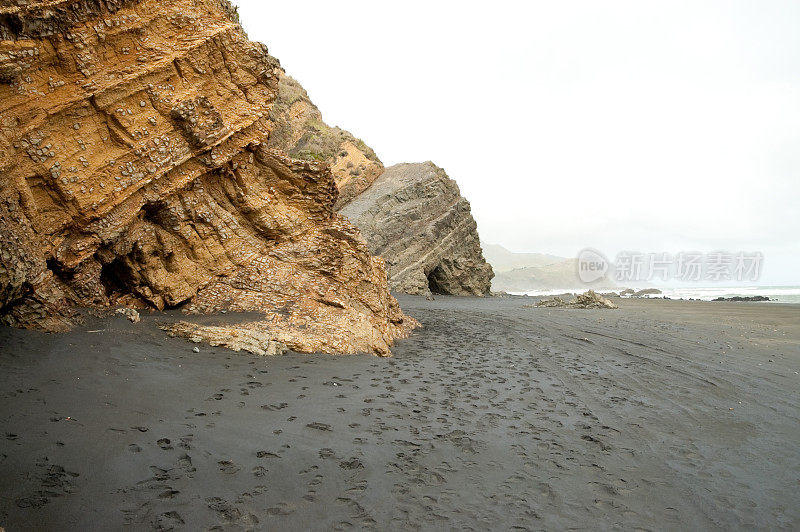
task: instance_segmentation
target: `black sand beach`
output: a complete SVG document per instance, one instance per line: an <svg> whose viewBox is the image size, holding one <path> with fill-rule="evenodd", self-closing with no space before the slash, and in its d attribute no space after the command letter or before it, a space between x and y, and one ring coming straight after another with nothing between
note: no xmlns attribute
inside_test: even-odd
<svg viewBox="0 0 800 532"><path fill-rule="evenodd" d="M800 307L791 305L625 300L618 311L530 309L531 299L514 297L480 299L440 297L435 301L400 296L402 307L425 326L394 349L394 357L301 355L262 358L201 345L196 355L186 340L168 338L156 324L184 318L179 314L144 315L138 325L121 318L89 319L85 327L63 336L0 328L0 525L8 530L269 529L273 530L388 529L798 529L800 518ZM202 318L211 321L238 319L228 315Z"/></svg>

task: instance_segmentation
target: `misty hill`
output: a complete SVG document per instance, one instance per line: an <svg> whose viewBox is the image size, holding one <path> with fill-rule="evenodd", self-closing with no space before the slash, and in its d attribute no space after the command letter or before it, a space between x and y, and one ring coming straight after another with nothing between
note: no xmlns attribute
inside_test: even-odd
<svg viewBox="0 0 800 532"><path fill-rule="evenodd" d="M540 267L547 266L565 261L566 258L548 254L530 253L517 253L509 251L501 245L482 243L483 253L485 258L492 266L495 272L505 272L521 268L532 267Z"/></svg>
<svg viewBox="0 0 800 532"><path fill-rule="evenodd" d="M590 284L582 283L577 276L577 259L570 259L553 255L533 253L514 253L499 245L491 244L483 244L484 255L495 271L495 277L492 283L493 291L520 292L534 290L584 290L590 288L615 288L615 283L606 277Z"/></svg>

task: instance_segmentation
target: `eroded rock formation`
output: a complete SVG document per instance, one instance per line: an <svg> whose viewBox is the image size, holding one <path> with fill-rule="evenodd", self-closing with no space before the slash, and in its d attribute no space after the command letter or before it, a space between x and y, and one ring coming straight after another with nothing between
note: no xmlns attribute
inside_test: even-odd
<svg viewBox="0 0 800 532"><path fill-rule="evenodd" d="M382 257L387 261L392 289L411 294L427 295L433 293L482 296L488 293L493 275L491 266L484 261L476 226L468 201L462 197L456 182L449 178L444 170L430 162L410 164L401 164L390 167L364 192L339 211L361 229L373 253Z"/></svg>
<svg viewBox="0 0 800 532"><path fill-rule="evenodd" d="M339 191L339 199L334 207L338 210L351 201L365 190L379 177L385 168L373 150L350 133L337 127L330 127L323 121L321 112L310 100L305 90L298 82L281 71L279 75L279 90L273 113L276 129L270 140L270 146L287 152L290 156L306 160L324 161L329 164Z"/></svg>
<svg viewBox="0 0 800 532"><path fill-rule="evenodd" d="M272 131L288 132L280 116L298 111L297 101L282 108L280 79L286 79L277 61L259 44L248 41L225 0L76 0L36 1L0 0L0 261L0 312L4 323L59 331L72 325L71 307L117 304L161 309L184 304L194 311L258 310L267 317L246 327L296 350L341 353L368 351L387 355L393 339L402 336L416 323L404 315L388 292L383 261L372 257L358 231L334 210L338 192L329 167L323 162L295 160L270 147ZM293 151L314 150L314 134L300 130Z"/></svg>
<svg viewBox="0 0 800 532"><path fill-rule="evenodd" d="M283 355L287 350L287 345L274 339L270 333L270 329L265 327L259 322L253 322L242 324L223 326L213 326L196 324L183 321L176 324L162 327L170 336L178 336L186 338L196 343L205 342L213 346L220 346L236 351L246 351L256 355L265 356Z"/></svg>
<svg viewBox="0 0 800 532"><path fill-rule="evenodd" d="M381 256L390 263L390 283L393 289L412 294L429 295L432 284L436 292L457 295L483 295L488 293L491 268L482 257L476 225L471 215L469 205L460 195L456 183L448 178L441 169L430 170L434 165L399 165L383 179L384 166L371 148L347 131L326 125L319 109L313 104L304 88L294 79L278 71L279 89L272 116L276 126L268 145L301 159L328 162L340 193L334 208L354 220L369 243L372 252ZM399 193L401 188L393 189L395 178L401 168L412 170L414 186L403 185L402 200L389 203L391 207L374 209L367 204L378 199L371 191L377 179L383 183L378 195Z"/></svg>
<svg viewBox="0 0 800 532"><path fill-rule="evenodd" d="M576 297L568 301L558 297L541 300L533 306L537 307L554 308L589 309L618 309L618 306L608 299L597 293L592 290L590 290L582 294L576 295Z"/></svg>

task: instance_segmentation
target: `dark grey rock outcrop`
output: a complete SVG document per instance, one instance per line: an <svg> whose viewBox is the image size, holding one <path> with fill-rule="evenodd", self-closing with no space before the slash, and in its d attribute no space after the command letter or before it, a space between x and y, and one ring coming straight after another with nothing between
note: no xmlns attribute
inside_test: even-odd
<svg viewBox="0 0 800 532"><path fill-rule="evenodd" d="M434 293L481 296L489 293L493 274L492 268L484 259L475 221L472 216L469 202L461 196L458 186L442 169L430 162L400 164L388 168L372 185L343 208L340 212L358 226L368 243L371 252L384 258L387 263L391 289L411 294L426 295Z"/></svg>

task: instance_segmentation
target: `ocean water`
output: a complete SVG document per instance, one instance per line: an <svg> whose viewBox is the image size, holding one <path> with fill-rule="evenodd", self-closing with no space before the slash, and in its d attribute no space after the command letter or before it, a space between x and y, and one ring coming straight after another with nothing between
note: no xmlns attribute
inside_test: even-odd
<svg viewBox="0 0 800 532"><path fill-rule="evenodd" d="M744 297L755 296L765 296L775 300L774 303L800 304L800 286L762 287L758 286L748 287L727 287L715 286L713 287L701 287L659 288L663 293L655 297L668 297L672 299L696 299L708 301L721 297L729 297L740 296ZM550 296L559 294L580 292L573 289L537 290L522 292L514 292L515 295L544 296ZM597 290L601 292L619 291L617 290Z"/></svg>
<svg viewBox="0 0 800 532"><path fill-rule="evenodd" d="M740 296L744 297L757 296L766 296L777 301L774 303L791 303L800 304L800 287L795 286L777 287L755 287L709 287L695 288L691 287L673 288L662 289L663 295L674 299L692 299L711 300L721 297L729 297Z"/></svg>

